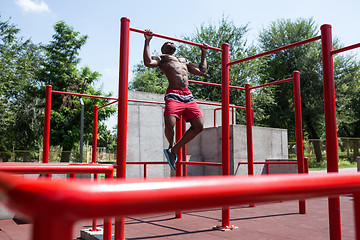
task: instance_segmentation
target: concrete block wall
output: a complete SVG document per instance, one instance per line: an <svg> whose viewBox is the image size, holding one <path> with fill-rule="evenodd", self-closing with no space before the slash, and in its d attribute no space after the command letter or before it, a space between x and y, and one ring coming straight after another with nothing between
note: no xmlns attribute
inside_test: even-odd
<svg viewBox="0 0 360 240"><path fill-rule="evenodd" d="M163 149L168 147L168 143L164 135L164 121L163 117L164 105L160 104L141 103L135 102L129 102L128 106L127 155L127 161L166 161L163 153ZM149 101L164 102L164 96L160 94L132 91L128 91L128 99ZM168 165L147 165L147 173L148 177L168 177L173 174ZM214 109L220 108L217 106L198 104L203 114L205 128L212 127L214 126ZM143 165L133 165L127 164L127 178L143 177ZM204 167L194 166L189 166L188 171L189 173L202 171L200 170ZM217 125L221 125L221 111L216 111L217 116L216 119ZM190 158L191 161L202 161L202 156L198 154ZM199 136L193 140L189 146L193 144L200 146L195 142L199 141ZM199 153L200 150L195 150Z"/></svg>
<svg viewBox="0 0 360 240"><path fill-rule="evenodd" d="M253 144L254 162L264 162L268 159L288 159L287 130L259 127L253 127ZM211 127L204 130L199 137L198 141L188 145L188 155L191 155L190 160L201 155L204 162L221 162L221 156L222 152L221 145L221 127ZM238 125L230 125L230 174L245 175L247 174L247 165L243 164L238 167L238 162L247 162L246 126ZM211 167L205 166L202 171L191 173L194 175L221 175L221 168L217 167ZM254 174L263 174L267 172L264 165L256 164L254 167Z"/></svg>

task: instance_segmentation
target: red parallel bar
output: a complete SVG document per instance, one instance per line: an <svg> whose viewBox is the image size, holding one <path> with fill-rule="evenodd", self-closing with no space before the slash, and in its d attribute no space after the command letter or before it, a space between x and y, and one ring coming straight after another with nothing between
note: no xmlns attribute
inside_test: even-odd
<svg viewBox="0 0 360 240"><path fill-rule="evenodd" d="M51 103L52 91L52 87L51 85L47 85L46 87L45 102L45 109L44 124L43 143L43 163L48 163L49 156L49 152L50 132L50 128L51 108Z"/></svg>
<svg viewBox="0 0 360 240"><path fill-rule="evenodd" d="M276 161L272 162L253 162L253 164L297 164L297 162L295 161ZM238 165L244 164L248 164L248 162L238 162Z"/></svg>
<svg viewBox="0 0 360 240"><path fill-rule="evenodd" d="M142 103L157 104L166 104L163 102L149 101L142 100L128 99L128 102L133 102Z"/></svg>
<svg viewBox="0 0 360 240"><path fill-rule="evenodd" d="M117 103L119 101L117 100L112 102L111 102L100 107L97 108L100 109L101 109L113 104Z"/></svg>
<svg viewBox="0 0 360 240"><path fill-rule="evenodd" d="M85 173L89 174L94 173L105 173L109 177L113 173L114 169L114 165L104 164L77 164L55 163L49 163L45 164L41 163L0 163L0 171L11 172L9 173L26 174L72 174Z"/></svg>
<svg viewBox="0 0 360 240"><path fill-rule="evenodd" d="M264 56L269 55L273 53L277 52L291 48L298 46L315 41L321 39L321 36L316 36L318 37L315 37L301 41L291 44L277 48L272 50L255 55L251 56L241 59L234 61L229 63L229 66L239 63L254 59Z"/></svg>
<svg viewBox="0 0 360 240"><path fill-rule="evenodd" d="M190 165L205 166L210 166L221 167L222 165L222 163L206 162L181 162L182 165Z"/></svg>
<svg viewBox="0 0 360 240"><path fill-rule="evenodd" d="M358 240L360 240L360 191L353 195L354 197L354 208L355 220L356 238Z"/></svg>
<svg viewBox="0 0 360 240"><path fill-rule="evenodd" d="M145 164L143 165L148 164L155 164L153 165L160 164L158 165L164 164L168 164L167 162L163 161L147 161L145 162L135 161L133 162L126 162L126 164L134 164L132 165L139 164Z"/></svg>
<svg viewBox="0 0 360 240"><path fill-rule="evenodd" d="M287 79L281 80L273 82L272 82L265 84L257 86L252 87L250 88L251 90L254 89L268 86L282 83L290 81L294 80L292 79L294 78L291 78Z"/></svg>
<svg viewBox="0 0 360 240"><path fill-rule="evenodd" d="M360 47L360 43L359 43L352 45L342 48L334 50L331 51L331 53L332 55L340 53L346 51L351 50L357 48L359 48Z"/></svg>
<svg viewBox="0 0 360 240"><path fill-rule="evenodd" d="M178 120L176 120L175 131L175 141L178 142L179 142L182 137L182 132L183 134L182 127L182 123L183 117L179 117L181 118ZM181 165L182 159L182 153L181 148L180 150L177 154L177 157L178 159L175 165L176 165L176 177L182 177L182 169ZM175 214L175 218L182 218L182 211L176 211Z"/></svg>
<svg viewBox="0 0 360 240"><path fill-rule="evenodd" d="M150 34L155 37L157 37L167 39L173 41L174 41L191 45L199 47L204 47L204 45L202 44L192 42L185 40L175 38L158 34L154 33ZM146 31L133 28L130 28L130 32L131 31L143 34L149 34ZM212 50L221 52L222 50L222 49L210 46L207 47L207 48Z"/></svg>
<svg viewBox="0 0 360 240"><path fill-rule="evenodd" d="M208 85L220 87L222 86L221 84L206 82L200 81L188 80L189 83L195 83L204 85ZM232 86L230 84L229 88L244 90L246 89L244 87Z"/></svg>
<svg viewBox="0 0 360 240"><path fill-rule="evenodd" d="M0 173L0 190L2 194L1 202L16 213L21 213L33 220L34 228L32 239L41 240L49 239L66 240L71 239L72 224L79 219L102 218L116 216L126 216L174 211L179 210L206 209L224 206L232 206L253 203L293 200L356 193L360 192L360 175L356 173L337 173L306 175L290 174L248 177L244 176L221 176L142 180L134 179L113 181L91 182L75 180L67 181L50 181L46 179L31 179L14 176L6 173ZM356 226L359 226L359 207L354 211L357 216ZM359 202L359 195L355 194L355 204ZM357 237L360 232L357 227Z"/></svg>
<svg viewBox="0 0 360 240"><path fill-rule="evenodd" d="M109 97L100 96L92 95L82 94L69 92L57 91L52 91L52 93L62 94L69 95L79 96L83 97L87 97L98 98L103 99L118 100L117 98Z"/></svg>

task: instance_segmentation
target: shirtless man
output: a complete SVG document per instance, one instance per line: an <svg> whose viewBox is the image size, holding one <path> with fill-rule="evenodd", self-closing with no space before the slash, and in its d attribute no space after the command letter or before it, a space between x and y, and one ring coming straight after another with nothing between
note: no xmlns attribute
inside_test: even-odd
<svg viewBox="0 0 360 240"><path fill-rule="evenodd" d="M145 38L145 42L143 56L144 66L152 68L159 67L168 79L169 85L165 97L165 108L164 112L165 130L165 135L169 143L169 148L164 150L165 155L170 166L174 170L176 170L175 165L177 158L177 154L183 146L191 140L203 130L203 119L202 114L192 94L188 88L188 72L200 76L204 76L207 69L206 55L207 49L206 43L201 49L201 60L199 65L194 64L183 58L174 56L176 48L173 42L165 42L161 49L162 54L155 56L151 56L149 44L152 37L152 33L150 30L146 30L147 34L144 34ZM174 145L174 127L176 123L176 119L180 119L182 115L186 122L190 122L191 126L185 133L181 139Z"/></svg>

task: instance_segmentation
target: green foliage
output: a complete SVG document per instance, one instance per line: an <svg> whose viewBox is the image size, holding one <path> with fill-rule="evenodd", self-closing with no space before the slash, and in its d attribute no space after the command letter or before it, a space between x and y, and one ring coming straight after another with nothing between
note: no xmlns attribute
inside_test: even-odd
<svg viewBox="0 0 360 240"><path fill-rule="evenodd" d="M146 68L142 63L136 65L134 70L133 71L135 75L134 79L129 85L129 89L136 91L151 92L160 94L164 94L166 91L168 84L168 82L165 76L160 70L159 68Z"/></svg>
<svg viewBox="0 0 360 240"><path fill-rule="evenodd" d="M4 21L0 20L0 117L0 134L2 138L0 142L0 151L8 151L13 148L20 149L33 149L39 145L40 135L41 134L39 120L41 113L37 107L42 103L36 96L36 79L35 75L38 68L41 57L39 47L30 41L18 36L21 31L16 26L10 23L10 20Z"/></svg>
<svg viewBox="0 0 360 240"><path fill-rule="evenodd" d="M303 119L304 135L311 139L320 139L324 133L323 86L321 48L321 42L317 41L276 53L263 58L261 67L259 73L261 84L283 79L291 77L292 72L296 70L300 71L301 87L302 115ZM261 114L254 113L257 124L267 126L284 128L288 129L290 141L294 141L295 137L294 122L293 97L293 87L291 83L287 83L265 88L260 90L254 102L256 109L261 109ZM359 81L357 77L359 72L359 67L353 57L348 55L342 56L335 56L334 64L335 72L336 93L338 120L339 126L345 131L351 132L349 124L356 122L359 118L355 116L351 106L354 102L352 97L357 94L354 90L359 86ZM279 20L270 24L270 26L262 31L259 38L262 50L266 51L316 36L319 34L318 28L313 19L298 19L294 21L290 20ZM317 141L313 142L316 155L318 161L322 161L322 155ZM339 47L338 41L334 40L334 49Z"/></svg>
<svg viewBox="0 0 360 240"><path fill-rule="evenodd" d="M248 30L247 25L241 26L236 26L233 21L223 17L217 24L211 23L207 25L203 24L190 36L183 36L184 39L192 42L205 43L215 47L221 48L222 43L227 43L230 45L229 54L230 61L239 59L255 53L255 48L247 44L245 37ZM257 61L250 61L250 62L238 64L231 66L229 72L230 85L239 86L244 86L245 83L256 78L254 69L257 67ZM189 79L215 83L221 83L221 53L210 50L207 53L207 58L208 68L205 76L201 77L190 74ZM196 84L190 84L189 88L190 88L196 98L213 101L221 101L221 88L211 86ZM201 55L198 47L187 45L179 45L178 55L187 58L190 62L199 63ZM230 89L230 103L243 106L245 99L244 93L242 91Z"/></svg>
<svg viewBox="0 0 360 240"><path fill-rule="evenodd" d="M92 84L99 80L100 74L97 72L92 72L87 66L79 70L77 65L80 63L79 52L80 48L85 44L88 37L86 35L82 35L64 22L60 21L54 25L55 33L51 42L43 47L44 51L44 59L42 63L42 67L38 74L38 79L41 83L52 85L54 90L73 92L78 92L82 91L86 94L107 96L102 91L94 88ZM79 97L65 95L53 94L52 102L51 128L52 132L50 141L53 146L60 145L66 151L70 151L78 140L80 135L80 121L81 107ZM84 141L91 140L93 112L93 105L101 106L107 104L109 100L89 98L83 98L85 111L84 126ZM98 121L104 120L114 112L114 106L99 110ZM63 156L61 161L68 161L68 156ZM84 78L88 79L83 89Z"/></svg>

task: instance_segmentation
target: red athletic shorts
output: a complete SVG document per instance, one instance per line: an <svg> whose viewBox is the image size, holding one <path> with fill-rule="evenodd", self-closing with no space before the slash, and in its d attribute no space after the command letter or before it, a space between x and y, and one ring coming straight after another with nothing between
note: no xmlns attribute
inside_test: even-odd
<svg viewBox="0 0 360 240"><path fill-rule="evenodd" d="M165 102L165 106L164 115L165 116L169 115L174 116L178 119L180 119L182 115L184 119L186 121L193 119L202 117L201 111L196 102L194 97L189 89L185 88L169 87L164 98Z"/></svg>

